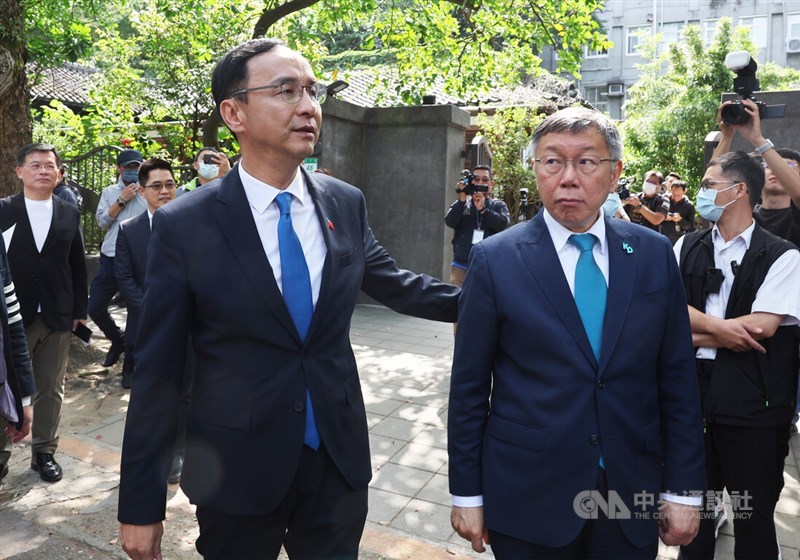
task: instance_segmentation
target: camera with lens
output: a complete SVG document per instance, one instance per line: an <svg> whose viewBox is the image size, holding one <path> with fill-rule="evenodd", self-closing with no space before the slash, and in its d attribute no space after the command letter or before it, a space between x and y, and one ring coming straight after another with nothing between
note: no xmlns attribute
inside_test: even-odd
<svg viewBox="0 0 800 560"><path fill-rule="evenodd" d="M487 193L489 189L489 185L476 185L474 182L476 176L466 169L461 172L462 178L458 183L455 189L457 193L464 193L471 196L478 192Z"/></svg>
<svg viewBox="0 0 800 560"><path fill-rule="evenodd" d="M626 178L622 177L618 179L617 189L617 193L621 200L626 200L630 198L631 192L629 186L634 180L634 178Z"/></svg>
<svg viewBox="0 0 800 560"><path fill-rule="evenodd" d="M725 61L726 67L735 72L737 76L733 82L734 91L740 95L742 99L735 100L723 107L721 113L721 118L726 124L735 125L747 123L751 119L743 103L743 99L750 99L757 105L760 119L773 118L783 118L785 111L785 105L769 105L755 98L753 93L759 90L760 86L759 81L756 77L757 63L746 50L727 53Z"/></svg>

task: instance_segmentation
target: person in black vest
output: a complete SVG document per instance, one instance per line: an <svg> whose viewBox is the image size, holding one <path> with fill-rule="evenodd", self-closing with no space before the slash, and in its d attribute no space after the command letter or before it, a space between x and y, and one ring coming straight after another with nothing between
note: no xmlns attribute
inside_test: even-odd
<svg viewBox="0 0 800 560"><path fill-rule="evenodd" d="M625 210L628 214L632 222L658 232L662 224L669 214L669 198L659 193L663 176L658 171L652 170L646 173L641 193L635 194L623 201Z"/></svg>
<svg viewBox="0 0 800 560"><path fill-rule="evenodd" d="M732 499L736 558L779 558L779 552L773 516L782 488L785 455L780 452L783 435L794 410L798 363L797 342L800 311L800 252L790 243L764 230L753 220L752 207L760 199L765 173L759 161L744 152L731 152L712 160L702 180L696 206L702 217L715 223L714 228L685 235L675 245L688 302L704 418L709 507L725 487ZM714 517L706 511L697 538L682 550L683 559L714 559Z"/></svg>

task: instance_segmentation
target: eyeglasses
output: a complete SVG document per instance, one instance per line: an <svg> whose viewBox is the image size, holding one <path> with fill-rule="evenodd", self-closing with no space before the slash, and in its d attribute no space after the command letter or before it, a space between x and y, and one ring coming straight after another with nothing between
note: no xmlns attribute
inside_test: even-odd
<svg viewBox="0 0 800 560"><path fill-rule="evenodd" d="M576 160L563 159L555 156L546 156L534 160L547 174L554 175L561 173L566 167L567 163L571 163L575 169L583 175L590 175L596 172L602 162L615 162L619 160L611 158L602 158L591 156L585 156Z"/></svg>
<svg viewBox="0 0 800 560"><path fill-rule="evenodd" d="M238 90L229 95L231 98L251 92L279 88L281 96L286 103L295 104L301 100L304 89L308 94L310 99L318 104L322 104L325 100L327 96L327 86L321 83L315 83L309 86L305 86L294 80L289 80L283 83L255 87Z"/></svg>
<svg viewBox="0 0 800 560"><path fill-rule="evenodd" d="M36 173L43 170L49 173L57 172L58 167L52 164L47 164L43 165L38 163L31 163L24 166Z"/></svg>
<svg viewBox="0 0 800 560"><path fill-rule="evenodd" d="M706 179L700 182L700 190L705 191L711 188L713 188L712 185L717 184L724 184L735 185L741 183L741 181L725 180L714 180Z"/></svg>
<svg viewBox="0 0 800 560"><path fill-rule="evenodd" d="M169 182L163 183L158 182L150 184L144 186L157 192L163 190L161 189L166 189L170 191L176 189L177 186L175 182Z"/></svg>

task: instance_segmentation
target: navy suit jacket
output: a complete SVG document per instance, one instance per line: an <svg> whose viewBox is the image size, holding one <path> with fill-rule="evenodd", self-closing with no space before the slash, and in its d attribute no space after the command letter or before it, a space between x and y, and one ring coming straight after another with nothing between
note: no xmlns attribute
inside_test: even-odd
<svg viewBox="0 0 800 560"><path fill-rule="evenodd" d="M114 265L118 288L125 299L130 312L132 307L137 314L140 310L143 302L147 260L147 249L151 234L149 212L146 211L136 216L123 221L120 225L116 246Z"/></svg>
<svg viewBox="0 0 800 560"><path fill-rule="evenodd" d="M122 523L149 524L165 518L166 487L185 353L183 344L191 332L196 365L188 425L185 463L181 485L192 502L228 514L262 514L273 510L285 496L296 473L304 443L306 387L310 390L321 439L336 466L352 488L366 488L371 476L366 415L356 363L349 340L350 319L360 290L396 311L435 320L456 321L459 290L430 277L401 270L374 237L367 221L365 200L359 190L330 176L303 173L317 212L327 248L319 297L305 342L300 339L269 265L237 169L232 169L213 189L207 186L166 205L155 214L138 342L136 374L127 418L122 456L119 519Z"/></svg>
<svg viewBox="0 0 800 560"><path fill-rule="evenodd" d="M666 237L620 220L606 220L609 261L609 285L601 357L596 361L542 213L530 221L484 240L473 249L461 299L450 392L448 429L451 493L461 496L483 495L486 527L541 546L561 547L576 539L586 519L576 514L576 495L596 488L601 448L609 487L618 493L634 516L643 507L634 504L634 493L648 493L657 503L660 491L676 493L705 490L705 476L701 418L687 306L673 251ZM621 522L627 538L640 547L658 538L653 506L648 507L649 518Z"/></svg>

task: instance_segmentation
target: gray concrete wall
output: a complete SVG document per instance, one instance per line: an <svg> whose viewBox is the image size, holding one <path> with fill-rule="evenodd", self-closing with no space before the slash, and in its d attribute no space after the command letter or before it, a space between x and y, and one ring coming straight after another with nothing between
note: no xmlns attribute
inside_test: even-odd
<svg viewBox="0 0 800 560"><path fill-rule="evenodd" d="M402 267L447 280L452 256L452 231L445 226L443 219L446 210L455 198L454 186L463 167L464 132L469 125L469 114L461 109L447 105L365 109L334 99L326 102L323 108L322 145L319 165L330 168L334 175L360 188L366 197L370 224L377 238Z"/></svg>

